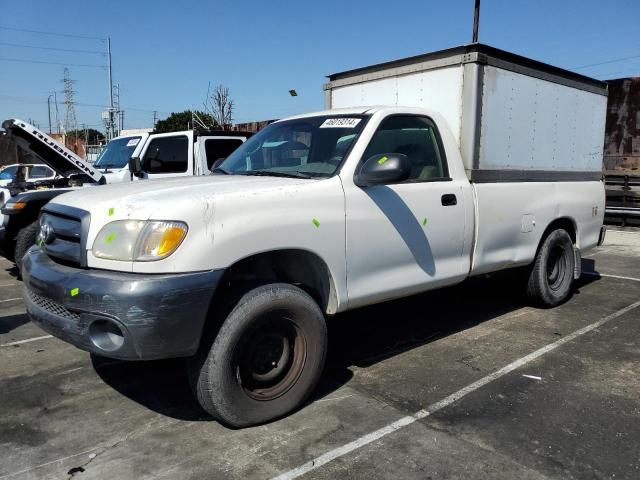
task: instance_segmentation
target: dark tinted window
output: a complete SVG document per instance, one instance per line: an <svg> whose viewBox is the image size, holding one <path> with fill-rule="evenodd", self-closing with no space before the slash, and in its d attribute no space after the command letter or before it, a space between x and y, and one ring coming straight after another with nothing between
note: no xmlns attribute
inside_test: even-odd
<svg viewBox="0 0 640 480"><path fill-rule="evenodd" d="M407 182L422 181L437 178L447 178L448 174L446 162L438 133L432 121L426 117L414 116L392 116L385 119L381 124L378 130L374 135L363 156L363 161L377 154L388 154L393 153L406 155L411 163L411 174Z"/></svg>
<svg viewBox="0 0 640 480"><path fill-rule="evenodd" d="M12 180L15 176L17 170L17 166L11 166L11 167L4 168L0 174L0 179L5 180Z"/></svg>
<svg viewBox="0 0 640 480"><path fill-rule="evenodd" d="M187 136L175 136L173 137L164 137L153 139L150 143L144 159L144 170L148 173L179 173L186 172L188 168L188 148L189 144Z"/></svg>
<svg viewBox="0 0 640 480"><path fill-rule="evenodd" d="M30 178L34 179L43 178L49 177L54 175L53 171L49 168L45 166L33 166L30 173Z"/></svg>
<svg viewBox="0 0 640 480"><path fill-rule="evenodd" d="M205 141L205 148L208 168L211 169L212 164L218 159L227 157L237 148L243 143L241 139L210 139Z"/></svg>

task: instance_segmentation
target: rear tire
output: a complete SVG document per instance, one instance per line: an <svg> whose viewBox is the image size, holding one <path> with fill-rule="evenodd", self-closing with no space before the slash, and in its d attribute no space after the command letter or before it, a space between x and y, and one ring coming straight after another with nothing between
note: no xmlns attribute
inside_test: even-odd
<svg viewBox="0 0 640 480"><path fill-rule="evenodd" d="M564 229L557 229L550 232L541 244L529 274L527 285L527 296L537 305L549 308L559 305L568 299L572 291L575 262L572 239Z"/></svg>
<svg viewBox="0 0 640 480"><path fill-rule="evenodd" d="M263 423L282 417L300 406L314 389L321 375L326 357L327 339L325 319L316 302L303 290L288 284L270 284L252 289L240 297L222 323L218 331L210 334L208 342L204 338L200 353L191 359L189 370L192 387L201 406L219 421L231 427L244 427Z"/></svg>
<svg viewBox="0 0 640 480"><path fill-rule="evenodd" d="M23 256L35 244L39 228L39 222L36 221L18 231L16 238L15 253L14 260L18 269L19 273L21 273Z"/></svg>

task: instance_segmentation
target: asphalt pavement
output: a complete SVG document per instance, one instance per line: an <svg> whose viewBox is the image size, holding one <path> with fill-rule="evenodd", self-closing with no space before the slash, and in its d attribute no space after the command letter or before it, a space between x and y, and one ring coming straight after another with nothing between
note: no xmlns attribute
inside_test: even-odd
<svg viewBox="0 0 640 480"><path fill-rule="evenodd" d="M640 478L640 231L609 231L605 245L583 259L584 272L570 301L548 311L527 306L509 274L476 279L454 287L339 315L329 320L330 348L328 365L319 388L307 405L287 418L262 426L239 430L229 430L207 416L190 394L182 360L131 363L97 358L47 335L27 319L21 296L21 285L10 262L0 261L0 479L184 478L240 479L285 478L352 479L534 478Z"/></svg>

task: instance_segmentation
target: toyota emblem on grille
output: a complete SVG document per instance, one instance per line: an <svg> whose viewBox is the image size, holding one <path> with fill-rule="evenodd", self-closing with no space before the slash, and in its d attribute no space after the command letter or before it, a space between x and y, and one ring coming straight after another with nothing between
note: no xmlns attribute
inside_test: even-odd
<svg viewBox="0 0 640 480"><path fill-rule="evenodd" d="M53 242L55 238L55 233L53 227L49 223L45 223L41 225L40 230L38 237L38 244L49 244Z"/></svg>

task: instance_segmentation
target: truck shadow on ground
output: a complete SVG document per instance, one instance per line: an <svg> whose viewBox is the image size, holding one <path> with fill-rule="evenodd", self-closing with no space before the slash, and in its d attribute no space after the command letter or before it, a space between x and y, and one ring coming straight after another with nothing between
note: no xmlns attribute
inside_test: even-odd
<svg viewBox="0 0 640 480"><path fill-rule="evenodd" d="M26 314L19 314L15 315L5 316L0 319L0 334L4 334L8 333L17 328L25 324L29 323L30 320Z"/></svg>
<svg viewBox="0 0 640 480"><path fill-rule="evenodd" d="M511 273L495 274L491 279L482 278L472 279L460 285L360 309L333 317L328 320L329 346L327 365L321 380L309 402L323 398L349 382L353 376L350 367L364 368L455 333L475 326L526 306L521 279ZM199 405L192 394L186 374L185 361L181 359L145 362L123 362L91 356L95 370L104 382L126 397L156 412L173 418L190 421L208 421L213 420ZM575 285L574 295L580 294L581 287L598 280L598 276L583 276Z"/></svg>

